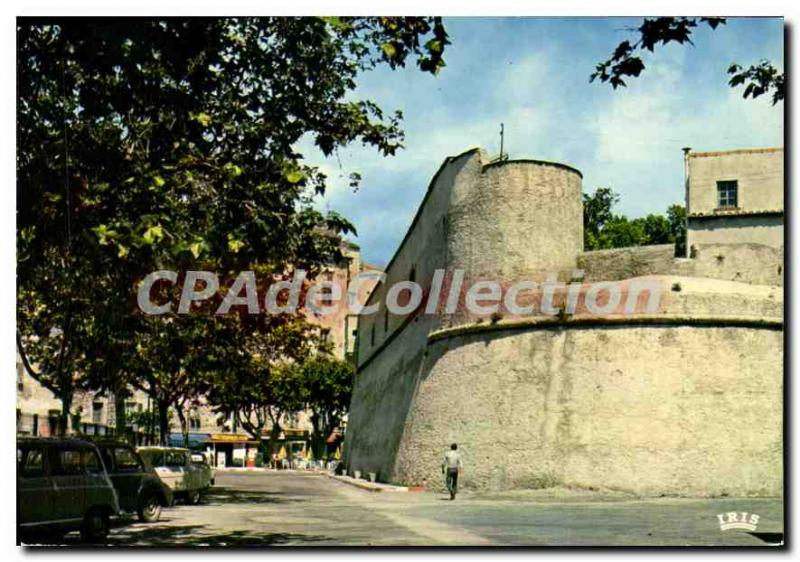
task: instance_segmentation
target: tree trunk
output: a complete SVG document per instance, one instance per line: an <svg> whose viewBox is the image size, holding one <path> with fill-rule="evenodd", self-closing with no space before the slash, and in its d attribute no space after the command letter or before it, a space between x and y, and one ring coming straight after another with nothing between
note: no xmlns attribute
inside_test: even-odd
<svg viewBox="0 0 800 562"><path fill-rule="evenodd" d="M124 385L118 379L116 382L116 386L114 391L115 401L115 422L117 438L125 442L129 441L129 437L127 429L126 408L126 401L127 393Z"/></svg>
<svg viewBox="0 0 800 562"><path fill-rule="evenodd" d="M160 445L164 446L168 445L169 425L169 420L168 416L169 414L169 401L159 399L158 402L159 435L159 441Z"/></svg>
<svg viewBox="0 0 800 562"><path fill-rule="evenodd" d="M189 430L186 416L184 411L182 407L175 405L176 412L180 423L183 440L183 445L185 448L189 448Z"/></svg>
<svg viewBox="0 0 800 562"><path fill-rule="evenodd" d="M155 413L151 402L151 406L148 410L147 426L148 444L152 445L156 444L155 434L156 432Z"/></svg>
<svg viewBox="0 0 800 562"><path fill-rule="evenodd" d="M320 441L324 441L324 437L320 435L322 432L320 416L312 411L310 419L312 425L311 446L315 461L321 459L321 452Z"/></svg>
<svg viewBox="0 0 800 562"><path fill-rule="evenodd" d="M63 437L67 434L69 426L71 405L73 396L71 390L63 390L61 393L60 399L62 403L62 409L60 417L59 417L58 432L59 437Z"/></svg>
<svg viewBox="0 0 800 562"><path fill-rule="evenodd" d="M273 422L270 432L270 445L269 449L270 455L270 461L278 452L278 446L277 441L279 436L281 432L281 427L277 422Z"/></svg>
<svg viewBox="0 0 800 562"><path fill-rule="evenodd" d="M317 413L312 410L311 422L313 427L312 444L312 448L316 460L320 460L327 457L327 439L338 425L338 422L335 417L329 414Z"/></svg>

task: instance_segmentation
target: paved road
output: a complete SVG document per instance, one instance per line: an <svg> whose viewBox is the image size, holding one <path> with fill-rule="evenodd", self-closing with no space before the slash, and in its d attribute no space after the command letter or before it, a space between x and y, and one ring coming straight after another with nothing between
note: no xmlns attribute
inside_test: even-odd
<svg viewBox="0 0 800 562"><path fill-rule="evenodd" d="M723 499L705 500L663 499L642 501L575 494L549 495L538 492L481 494L464 492L453 502L435 493L378 493L361 490L319 474L282 472L218 473L216 485L201 506L179 506L165 511L159 523L117 525L108 540L113 545L181 546L350 545L725 545L766 546L783 528L783 512L780 499ZM717 512L742 511L760 514L759 533L767 533L760 538L742 531L719 531Z"/></svg>

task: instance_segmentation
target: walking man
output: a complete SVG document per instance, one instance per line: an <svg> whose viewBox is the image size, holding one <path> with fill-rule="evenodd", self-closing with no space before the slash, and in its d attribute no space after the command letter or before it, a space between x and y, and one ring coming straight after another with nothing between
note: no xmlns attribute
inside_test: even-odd
<svg viewBox="0 0 800 562"><path fill-rule="evenodd" d="M446 477L446 485L450 495L450 499L454 500L457 492L458 476L462 467L462 463L457 444L453 443L450 448L445 454L442 466L442 470Z"/></svg>

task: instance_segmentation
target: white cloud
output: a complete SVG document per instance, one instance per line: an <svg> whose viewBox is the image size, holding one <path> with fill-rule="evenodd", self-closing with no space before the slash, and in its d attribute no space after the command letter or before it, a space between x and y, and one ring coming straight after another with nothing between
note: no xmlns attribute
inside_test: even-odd
<svg viewBox="0 0 800 562"><path fill-rule="evenodd" d="M553 35L515 40L504 34L503 24L493 20L482 25L471 23L454 46L447 67L440 77L429 77L415 69L368 73L362 81L357 96L374 100L387 111L402 109L405 114L406 148L393 157L383 158L373 148L354 145L341 151L338 158L323 158L308 140L302 144L306 155L330 177L329 190L318 205L340 211L357 226L364 256L371 261L387 262L405 233L433 174L446 157L479 145L493 155L499 152L499 124L505 122L506 148L512 158L534 158L559 161L573 165L584 173L584 192L608 185L622 195L619 211L632 216L661 211L682 199L682 146L703 150L782 144L783 106L772 107L767 99L742 100L741 91L727 88L725 69L730 60L744 60L742 52L734 52L745 30L739 21L729 35L709 35L695 48L673 44L645 56L646 69L641 77L630 79L628 87L614 91L606 84L588 84L588 77L594 64L604 53L595 51L597 44L613 45L620 35L600 22L596 27L577 27L574 35ZM360 191L354 194L346 178L351 171L359 171L363 177ZM513 21L513 30L536 30L538 24ZM503 45L489 56L482 51L491 48L497 40ZM757 32L751 40L767 39Z"/></svg>

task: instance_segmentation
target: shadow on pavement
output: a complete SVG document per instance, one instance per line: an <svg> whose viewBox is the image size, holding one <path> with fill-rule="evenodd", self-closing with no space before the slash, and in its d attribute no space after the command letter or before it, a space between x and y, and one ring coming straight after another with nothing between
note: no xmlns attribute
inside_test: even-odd
<svg viewBox="0 0 800 562"><path fill-rule="evenodd" d="M204 525L183 525L181 526L149 526L142 532L127 533L123 531L109 538L108 544L119 546L136 546L140 540L145 540L146 544L137 546L166 547L188 547L195 546L224 547L271 546L293 543L308 543L333 540L328 537L313 535L282 533L257 533L237 530L224 533L215 533L207 534L203 533Z"/></svg>
<svg viewBox="0 0 800 562"><path fill-rule="evenodd" d="M282 493L263 491L245 490L230 488L214 487L203 495L202 504L245 504L294 503L299 502L304 500L293 498L288 498Z"/></svg>
<svg viewBox="0 0 800 562"><path fill-rule="evenodd" d="M70 533L62 539L58 539L45 545L28 545L32 548L50 548L58 546L68 546L80 548L88 548L114 546L119 547L156 547L160 548L171 547L244 547L277 546L291 544L305 544L325 541L330 543L333 539L325 536L290 533L257 533L239 530L219 533L204 533L205 525L167 525L156 524L143 527L128 527L112 534L103 545L94 545L82 543L76 533Z"/></svg>

